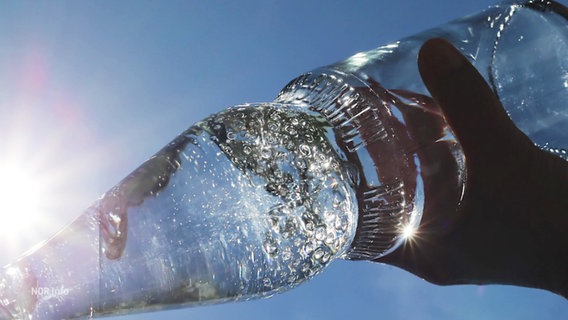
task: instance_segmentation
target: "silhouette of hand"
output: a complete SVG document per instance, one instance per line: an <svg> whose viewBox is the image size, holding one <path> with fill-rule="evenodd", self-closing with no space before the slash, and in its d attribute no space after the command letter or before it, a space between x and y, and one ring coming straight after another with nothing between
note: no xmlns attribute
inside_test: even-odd
<svg viewBox="0 0 568 320"><path fill-rule="evenodd" d="M467 174L466 187L463 199L455 212L445 213L425 212L416 236L392 253L376 260L403 268L433 283L442 285L459 284L507 284L545 289L568 297L568 162L536 147L511 121L496 96L475 68L451 44L441 39L431 39L424 44L419 54L418 63L422 78L433 98L442 110L446 119L462 147L466 158Z"/></svg>

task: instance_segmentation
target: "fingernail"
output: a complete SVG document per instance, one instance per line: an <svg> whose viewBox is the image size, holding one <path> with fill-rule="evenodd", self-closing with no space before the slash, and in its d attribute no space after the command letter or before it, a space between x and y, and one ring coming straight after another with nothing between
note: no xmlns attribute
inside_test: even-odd
<svg viewBox="0 0 568 320"><path fill-rule="evenodd" d="M447 41L443 39L434 39L438 48L438 53L440 60L445 61L446 67L449 69L457 69L462 67L464 63L464 58L460 52L451 44Z"/></svg>
<svg viewBox="0 0 568 320"><path fill-rule="evenodd" d="M418 60L421 71L425 71L425 73L431 76L431 79L437 82L453 74L456 70L461 68L464 64L465 59L457 49L446 40L439 38L435 38L425 42L420 51Z"/></svg>

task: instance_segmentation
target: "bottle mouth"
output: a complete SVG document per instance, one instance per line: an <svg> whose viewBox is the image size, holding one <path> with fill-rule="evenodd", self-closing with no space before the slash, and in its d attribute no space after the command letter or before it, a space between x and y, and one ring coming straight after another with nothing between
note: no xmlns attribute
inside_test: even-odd
<svg viewBox="0 0 568 320"><path fill-rule="evenodd" d="M293 80L284 88L275 101L281 103L304 106L322 115L333 126L337 147L344 153L340 156L355 167L359 175L355 186L358 204L358 221L356 233L350 248L344 258L356 260L372 260L385 255L396 249L403 241L408 231L416 229L420 221L423 203L423 197L419 191L421 182L415 159L402 148L398 130L389 120L394 116L388 106L388 102L381 98L380 86L372 88L354 76L325 68L301 76Z"/></svg>

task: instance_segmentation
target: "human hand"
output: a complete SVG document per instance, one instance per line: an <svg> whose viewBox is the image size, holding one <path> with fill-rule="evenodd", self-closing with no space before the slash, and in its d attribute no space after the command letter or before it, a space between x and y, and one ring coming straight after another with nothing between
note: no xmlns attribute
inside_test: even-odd
<svg viewBox="0 0 568 320"><path fill-rule="evenodd" d="M512 122L496 96L475 68L449 43L441 39L433 39L426 42L421 49L418 60L419 69L424 82L435 101L442 110L446 119L462 147L466 158L467 176L465 193L461 202L454 212L425 212L416 236L392 253L376 260L403 268L431 282L442 285L459 284L507 284L545 289L568 297L568 162L536 147Z"/></svg>

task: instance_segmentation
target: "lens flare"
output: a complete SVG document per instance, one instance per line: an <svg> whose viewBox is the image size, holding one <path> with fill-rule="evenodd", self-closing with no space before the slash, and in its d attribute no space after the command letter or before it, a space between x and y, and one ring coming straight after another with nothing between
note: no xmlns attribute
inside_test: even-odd
<svg viewBox="0 0 568 320"><path fill-rule="evenodd" d="M413 239L416 234L417 228L413 224L409 224L404 227L402 235L405 240L408 241Z"/></svg>

